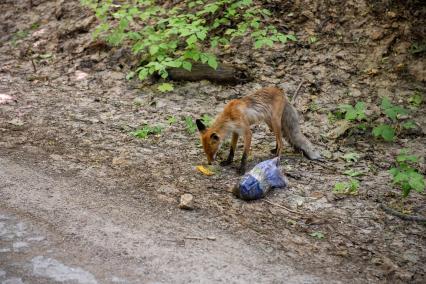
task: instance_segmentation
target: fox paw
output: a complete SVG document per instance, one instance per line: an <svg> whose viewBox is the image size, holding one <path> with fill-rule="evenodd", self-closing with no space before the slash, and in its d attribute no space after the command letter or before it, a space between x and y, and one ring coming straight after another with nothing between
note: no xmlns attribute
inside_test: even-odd
<svg viewBox="0 0 426 284"><path fill-rule="evenodd" d="M245 174L246 169L244 168L246 167L241 167L237 169L237 174L241 175Z"/></svg>
<svg viewBox="0 0 426 284"><path fill-rule="evenodd" d="M229 160L225 160L220 162L220 166L227 166L231 164L233 162Z"/></svg>

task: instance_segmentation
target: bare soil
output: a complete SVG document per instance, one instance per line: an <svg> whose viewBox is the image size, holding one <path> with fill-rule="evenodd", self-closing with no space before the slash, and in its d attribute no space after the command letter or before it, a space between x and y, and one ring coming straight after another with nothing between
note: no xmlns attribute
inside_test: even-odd
<svg viewBox="0 0 426 284"><path fill-rule="evenodd" d="M425 104L411 110L410 117L418 126L415 130L402 132L394 143L384 143L355 128L335 138L326 135L338 127L328 116L341 103L366 102L371 116L378 115L381 96L388 96L396 103L407 106L414 92L425 94L425 55L409 51L412 44L422 42L425 34L425 5L416 1L325 1L314 5L308 1L270 1L264 4L274 12L273 21L287 31L295 31L300 41L264 51L236 48L219 55L223 60L251 70L253 82L234 86L217 85L207 81L175 83L175 91L164 94L157 92L155 82L125 81L125 75L137 61L125 48L112 48L93 40L90 33L97 22L90 11L82 8L77 1L1 1L0 6L0 94L12 96L14 100L0 106L0 214L19 219L35 227L45 224L42 233L60 253L48 257L66 262L67 251L73 251L68 266L81 265L102 283L112 282L112 276L125 277L130 283L161 282L185 282L328 283L332 281L348 283L424 283L426 254L425 225L420 223L403 221L382 211L381 203L415 215L426 216L425 195L413 192L404 200L399 190L392 185L388 171L399 149L406 147L424 159L426 153L426 127ZM250 202L237 200L229 190L239 180L234 167L218 168L216 174L208 177L197 172L194 167L206 161L196 133L188 133L183 119L188 116L196 118L204 114L216 115L227 101L267 85L276 85L292 96L302 79L302 86L296 104L302 118L302 129L327 159L326 164L308 161L288 146L282 158L282 168L291 181L288 188L271 192L266 199ZM274 145L274 139L265 126L255 126L250 167L270 156L269 151ZM362 172L358 195L339 195L332 192L335 183L348 179L342 172L351 168ZM0 252L1 269L18 277L20 271L10 263L25 264L29 259L14 251ZM164 126L161 134L138 139L129 134L145 124ZM178 209L179 197L186 192L195 197L195 208L191 212ZM135 273L136 260L142 257L149 275ZM355 151L361 155L357 162L347 163L340 156ZM167 121L172 115L178 121L170 125ZM0 245L11 245L0 236ZM322 240L313 236L319 232L325 236ZM29 283L37 275L23 277ZM318 41L309 43L309 38L315 35ZM423 159L421 170L424 175L426 168Z"/></svg>

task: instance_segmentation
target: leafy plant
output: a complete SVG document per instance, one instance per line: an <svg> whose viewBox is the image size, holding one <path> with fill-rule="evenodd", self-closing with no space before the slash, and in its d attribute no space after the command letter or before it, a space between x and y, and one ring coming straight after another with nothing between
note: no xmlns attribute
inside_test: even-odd
<svg viewBox="0 0 426 284"><path fill-rule="evenodd" d="M177 122L177 120L175 116L171 116L167 119L167 123L170 125L171 125Z"/></svg>
<svg viewBox="0 0 426 284"><path fill-rule="evenodd" d="M184 118L185 126L186 124L186 129L189 134L194 134L196 131L197 127L193 120L191 116L187 116Z"/></svg>
<svg viewBox="0 0 426 284"><path fill-rule="evenodd" d="M402 128L409 129L413 129L417 127L414 121L410 120L408 120L401 124Z"/></svg>
<svg viewBox="0 0 426 284"><path fill-rule="evenodd" d="M317 42L318 40L319 39L315 36L310 36L308 40L310 44L313 44Z"/></svg>
<svg viewBox="0 0 426 284"><path fill-rule="evenodd" d="M355 179L351 178L350 178L349 182L337 182L334 187L333 192L336 193L341 194L345 194L356 195L358 192L359 185L359 181Z"/></svg>
<svg viewBox="0 0 426 284"><path fill-rule="evenodd" d="M29 33L27 30L20 30L16 32L12 37L11 42L12 46L16 46L17 45L17 41L23 39L27 37Z"/></svg>
<svg viewBox="0 0 426 284"><path fill-rule="evenodd" d="M405 115L409 113L408 110L405 109L399 106L395 105L392 104L389 98L383 96L381 104L381 108L384 114L393 121L394 121L401 115Z"/></svg>
<svg viewBox="0 0 426 284"><path fill-rule="evenodd" d="M402 149L396 158L396 166L390 169L389 172L391 173L394 185L398 185L402 190L403 196L407 197L412 189L418 192L423 192L425 187L425 180L423 174L419 173L417 169L413 167L417 164L419 160L417 156L408 154L408 149Z"/></svg>
<svg viewBox="0 0 426 284"><path fill-rule="evenodd" d="M256 49L266 46L273 46L276 42L283 43L297 40L294 35L281 33L275 26L267 25L267 20L271 13L251 0L186 0L180 1L175 4L162 4L156 1L148 0L139 0L132 3L117 3L110 0L81 0L82 4L87 6L94 10L100 23L95 29L94 36L104 38L110 45L119 45L125 42L130 43L133 53L141 56L141 65L134 71L142 81L152 74L157 73L163 78L168 78L168 68L182 67L187 70L191 70L193 62L203 62L215 69L218 67L218 61L213 52L214 49L227 49L237 38L249 38ZM161 85L160 89L165 90L165 86ZM170 89L169 85L166 90Z"/></svg>
<svg viewBox="0 0 426 284"><path fill-rule="evenodd" d="M320 109L320 106L314 101L312 101L309 105L309 109L310 111L315 112Z"/></svg>
<svg viewBox="0 0 426 284"><path fill-rule="evenodd" d="M341 111L341 112L345 114L345 119L349 121L356 121L354 120L360 121L366 119L365 108L365 103L363 102L357 102L354 106L347 104L338 105Z"/></svg>
<svg viewBox="0 0 426 284"><path fill-rule="evenodd" d="M395 137L395 129L391 126L387 124L383 124L383 123L373 128L372 134L376 137L381 137L387 142L393 141Z"/></svg>
<svg viewBox="0 0 426 284"><path fill-rule="evenodd" d="M207 126L205 127L210 127L213 122L213 118L207 114L204 114L201 118L202 122Z"/></svg>
<svg viewBox="0 0 426 284"><path fill-rule="evenodd" d="M414 107L418 107L422 104L423 100L423 97L421 93L417 91L409 98L409 103Z"/></svg>
<svg viewBox="0 0 426 284"><path fill-rule="evenodd" d="M353 169L348 169L350 170L347 170L343 173L346 175L351 177L355 177L363 175L364 173L357 171Z"/></svg>
<svg viewBox="0 0 426 284"><path fill-rule="evenodd" d="M309 235L315 238L320 239L320 240L325 238L324 232L323 234L321 231L315 231L313 232Z"/></svg>
<svg viewBox="0 0 426 284"><path fill-rule="evenodd" d="M132 135L136 137L141 139L145 139L150 135L156 135L161 134L161 133L163 129L161 126L152 126L146 125L141 129L139 129L130 133Z"/></svg>
<svg viewBox="0 0 426 284"><path fill-rule="evenodd" d="M418 54L426 51L426 42L414 42L410 47L409 51L413 54Z"/></svg>
<svg viewBox="0 0 426 284"><path fill-rule="evenodd" d="M383 96L382 101L380 106L383 113L395 124L399 118L403 115L407 115L409 112L401 106L393 105L389 98ZM377 126L373 128L372 132L373 136L378 137L382 137L385 141L389 142L394 140L396 136L396 125L391 125L382 123ZM412 128L416 126L413 122L407 122L402 125L402 127L407 128Z"/></svg>
<svg viewBox="0 0 426 284"><path fill-rule="evenodd" d="M163 83L158 86L158 90L161 92L168 92L173 90L174 89L172 84L168 83Z"/></svg>
<svg viewBox="0 0 426 284"><path fill-rule="evenodd" d="M353 152L349 153L347 153L341 157L347 162L357 162L360 157L361 156L357 153Z"/></svg>

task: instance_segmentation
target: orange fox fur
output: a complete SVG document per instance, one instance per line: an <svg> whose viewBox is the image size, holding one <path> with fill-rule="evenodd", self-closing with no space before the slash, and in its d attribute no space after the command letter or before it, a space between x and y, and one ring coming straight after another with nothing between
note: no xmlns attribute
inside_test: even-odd
<svg viewBox="0 0 426 284"><path fill-rule="evenodd" d="M308 139L301 133L296 110L289 102L283 91L274 87L267 87L259 90L252 94L239 99L231 100L224 108L223 112L219 114L210 128L206 128L202 121L197 118L196 123L200 133L201 141L209 163L215 160L216 154L224 140L231 134L231 146L228 158L221 163L222 166L231 164L233 160L239 136L244 136L244 149L239 170L240 173L245 173L246 161L250 150L252 134L250 127L253 124L264 121L275 135L276 141L276 147L273 151L278 157L281 153L283 148L282 136L286 137L288 141L297 149L301 150L309 159L319 159L322 157L313 148Z"/></svg>

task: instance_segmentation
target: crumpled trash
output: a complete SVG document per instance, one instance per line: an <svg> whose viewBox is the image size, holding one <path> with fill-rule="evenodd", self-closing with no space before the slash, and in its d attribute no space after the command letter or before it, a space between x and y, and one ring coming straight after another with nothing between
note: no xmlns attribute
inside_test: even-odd
<svg viewBox="0 0 426 284"><path fill-rule="evenodd" d="M265 196L271 189L276 188L285 188L288 184L288 180L282 173L278 167L279 163L279 157L264 161L258 164L249 172L244 175L238 184L234 187L233 192L237 197L246 200L254 200L259 199Z"/></svg>

